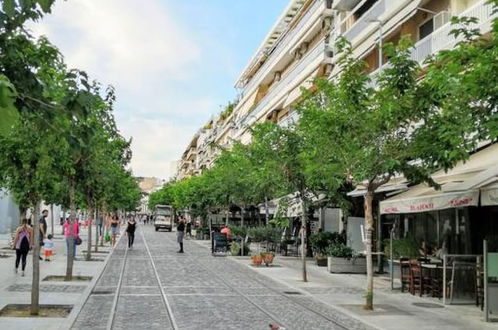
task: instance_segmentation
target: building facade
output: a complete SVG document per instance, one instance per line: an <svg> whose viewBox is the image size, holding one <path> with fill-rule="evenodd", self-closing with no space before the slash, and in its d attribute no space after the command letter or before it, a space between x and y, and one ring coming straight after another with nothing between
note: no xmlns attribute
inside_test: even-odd
<svg viewBox="0 0 498 330"><path fill-rule="evenodd" d="M440 51L454 47L459 40L449 34L454 27L450 22L452 16L469 16L478 18L478 23L471 27L480 29L482 33L490 32L493 15L492 8L485 0L291 0L236 81L235 85L241 92L232 112L211 119L194 136L182 155L177 174L177 180L195 175L212 166L217 154L231 145L235 140L248 144L251 140L251 127L265 121L272 121L287 127L298 119L294 107L300 101L301 88L312 89L314 79L321 77L335 79L342 69L338 66L339 56L335 51L335 43L338 37L345 37L351 44L354 57L365 60L368 65L367 71L375 84L375 76L390 64L382 51L382 45L388 42L397 43L403 35L409 35L413 42L412 58L422 64L427 57Z"/></svg>

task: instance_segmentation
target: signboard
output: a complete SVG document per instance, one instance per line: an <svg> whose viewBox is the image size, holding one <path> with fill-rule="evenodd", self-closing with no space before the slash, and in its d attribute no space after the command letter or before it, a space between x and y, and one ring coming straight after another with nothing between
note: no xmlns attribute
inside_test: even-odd
<svg viewBox="0 0 498 330"><path fill-rule="evenodd" d="M451 193L443 193L435 195L402 199L385 200L380 203L380 214L395 214L416 213L430 211L441 210L451 208L471 206L477 206L479 199L479 191L465 191L467 192Z"/></svg>

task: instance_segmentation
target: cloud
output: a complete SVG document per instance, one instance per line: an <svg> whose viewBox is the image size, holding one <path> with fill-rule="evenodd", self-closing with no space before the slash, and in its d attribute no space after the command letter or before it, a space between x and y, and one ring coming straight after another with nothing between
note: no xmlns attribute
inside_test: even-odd
<svg viewBox="0 0 498 330"><path fill-rule="evenodd" d="M87 70L98 78L107 82L115 82L124 87L131 88L152 80L157 83L162 79L187 80L192 72L188 69L192 64L201 60L201 50L185 31L181 24L174 20L164 2L157 0L142 1L130 0L70 0L72 1L57 2L52 15L47 16L41 24L31 26L36 34L48 34L56 45L63 45L69 49L65 54L69 65Z"/></svg>
<svg viewBox="0 0 498 330"><path fill-rule="evenodd" d="M134 132L132 142L133 156L131 165L136 175L145 176L156 176L167 179L175 173L171 173L171 163L176 159L186 146L192 136L184 132L187 130L192 130L196 127L178 126L167 120L157 119L145 119L138 117L132 117L121 122L121 129L125 132ZM139 173L136 172L139 168Z"/></svg>
<svg viewBox="0 0 498 330"><path fill-rule="evenodd" d="M35 35L46 35L63 53L69 67L83 70L102 83L115 85L117 94L116 115L117 124L124 136L133 138L132 148L133 152L132 167L135 174L141 176L157 176L165 179L169 177L171 162L178 159L195 131L221 104L203 88L202 75L204 47L209 47L209 40L199 42L187 25L176 17L166 1L160 0L137 1L133 0L71 0L67 1L57 1L52 14L29 27Z"/></svg>

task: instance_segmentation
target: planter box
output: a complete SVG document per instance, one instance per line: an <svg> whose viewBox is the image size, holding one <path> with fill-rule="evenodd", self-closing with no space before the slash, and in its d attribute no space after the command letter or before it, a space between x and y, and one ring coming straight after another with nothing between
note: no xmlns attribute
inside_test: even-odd
<svg viewBox="0 0 498 330"><path fill-rule="evenodd" d="M328 271L331 273L349 273L362 274L366 274L366 258L353 258L349 259L343 258L328 257L327 260Z"/></svg>
<svg viewBox="0 0 498 330"><path fill-rule="evenodd" d="M328 258L315 258L317 266L322 267L327 267L328 265Z"/></svg>

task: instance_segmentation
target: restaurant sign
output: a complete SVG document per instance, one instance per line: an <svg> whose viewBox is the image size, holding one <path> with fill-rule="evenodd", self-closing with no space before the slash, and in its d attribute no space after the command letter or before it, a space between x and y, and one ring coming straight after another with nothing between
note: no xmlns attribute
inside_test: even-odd
<svg viewBox="0 0 498 330"><path fill-rule="evenodd" d="M403 199L391 199L380 202L380 214L393 214L416 213L430 211L441 210L451 208L471 206L477 206L479 198L479 191L466 191L468 192L448 193L444 193L428 196L407 198Z"/></svg>

